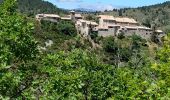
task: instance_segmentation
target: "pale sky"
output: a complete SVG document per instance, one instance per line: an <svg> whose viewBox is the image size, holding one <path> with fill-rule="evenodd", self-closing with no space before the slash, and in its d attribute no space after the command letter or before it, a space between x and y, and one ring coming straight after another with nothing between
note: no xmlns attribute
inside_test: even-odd
<svg viewBox="0 0 170 100"><path fill-rule="evenodd" d="M114 8L130 7L135 7L144 6L151 5L159 3L162 3L166 1L170 1L170 0L46 0L44 1L48 1L52 3L58 7L61 8L69 9L82 8L90 9L99 10L106 10L104 9L110 10Z"/></svg>

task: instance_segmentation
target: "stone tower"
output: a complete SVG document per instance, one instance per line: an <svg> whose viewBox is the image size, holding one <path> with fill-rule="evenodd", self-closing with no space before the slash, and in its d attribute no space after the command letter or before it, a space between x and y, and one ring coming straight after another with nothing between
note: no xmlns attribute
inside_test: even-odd
<svg viewBox="0 0 170 100"><path fill-rule="evenodd" d="M75 15L75 11L70 11L71 15L71 19L74 23L76 20Z"/></svg>

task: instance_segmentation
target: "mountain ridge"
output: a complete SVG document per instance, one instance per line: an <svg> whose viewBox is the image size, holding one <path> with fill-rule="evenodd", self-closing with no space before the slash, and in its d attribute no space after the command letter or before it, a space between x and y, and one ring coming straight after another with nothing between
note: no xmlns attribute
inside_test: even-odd
<svg viewBox="0 0 170 100"><path fill-rule="evenodd" d="M36 14L43 13L53 13L61 15L62 14L67 13L67 11L59 8L53 4L47 1L41 0L17 0L17 3L18 11L32 17L36 15ZM0 0L0 3L4 2L2 1L4 0Z"/></svg>

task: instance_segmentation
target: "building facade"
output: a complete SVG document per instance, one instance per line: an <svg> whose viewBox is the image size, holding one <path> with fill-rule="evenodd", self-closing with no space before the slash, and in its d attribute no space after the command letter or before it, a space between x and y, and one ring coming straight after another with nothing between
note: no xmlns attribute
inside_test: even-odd
<svg viewBox="0 0 170 100"><path fill-rule="evenodd" d="M116 17L105 15L100 15L98 16L99 20L99 26L97 27L98 31L98 35L103 37L112 36L117 36L122 33L126 36L133 36L131 35L135 34L145 39L151 39L151 37L153 33L152 29L144 26L141 26L138 22L131 18L123 17ZM165 36L164 35L164 34L160 29L159 37Z"/></svg>
<svg viewBox="0 0 170 100"><path fill-rule="evenodd" d="M84 20L82 19L78 19L76 22L76 27L79 33L83 35L83 36L87 36L90 35L90 31L98 31L94 29L96 28L95 27L99 26L98 25L96 22Z"/></svg>
<svg viewBox="0 0 170 100"><path fill-rule="evenodd" d="M53 22L57 22L62 18L58 15L54 14L37 14L36 17L36 19L40 21L41 20L45 20Z"/></svg>

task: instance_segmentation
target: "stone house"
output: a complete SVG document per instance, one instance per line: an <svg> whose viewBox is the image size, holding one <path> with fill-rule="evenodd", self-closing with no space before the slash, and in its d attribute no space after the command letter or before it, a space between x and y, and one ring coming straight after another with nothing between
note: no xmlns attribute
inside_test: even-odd
<svg viewBox="0 0 170 100"><path fill-rule="evenodd" d="M91 31L96 31L95 28L96 26L97 28L98 24L96 22L84 20L82 19L78 19L76 23L76 27L78 31L78 32L84 36L88 36L90 32L91 28L93 30Z"/></svg>
<svg viewBox="0 0 170 100"><path fill-rule="evenodd" d="M81 14L77 14L73 11L70 11L70 15L68 15L64 17L60 17L59 15L53 14L38 14L35 16L37 20L45 20L54 22L58 22L60 20L73 21L75 22L79 19L83 19L83 16Z"/></svg>
<svg viewBox="0 0 170 100"><path fill-rule="evenodd" d="M122 17L116 17L105 15L100 15L98 16L99 20L99 26L95 28L98 30L98 35L101 36L105 37L110 36L116 36L120 34L121 33L122 33L126 36L130 36L134 34L141 36L141 37L146 39L150 39L153 33L152 29L144 26L142 26L136 21L132 18ZM164 33L161 30L159 34L159 35L163 36Z"/></svg>
<svg viewBox="0 0 170 100"><path fill-rule="evenodd" d="M36 17L36 19L40 21L41 20L45 20L53 22L57 22L62 18L58 15L54 14L37 14Z"/></svg>
<svg viewBox="0 0 170 100"><path fill-rule="evenodd" d="M72 21L76 22L77 21L79 20L77 19L83 19L82 15L80 14L76 14L75 11L70 11L70 14L72 15L69 15Z"/></svg>
<svg viewBox="0 0 170 100"><path fill-rule="evenodd" d="M75 11L70 11L70 15L68 15L64 17L60 17L59 15L53 14L37 14L36 17L37 20L46 20L54 22L58 22L59 20L72 21L74 22L78 32L84 36L86 36L90 35L90 31L96 31L98 34L98 36L106 37L111 36L117 36L121 33L122 33L126 36L130 36L134 34L141 36L141 37L146 39L150 39L153 33L152 29L144 26L141 26L136 20L132 18L122 17L115 17L108 15L100 15L96 17L99 19L99 24L95 22L91 21L84 20L83 16L80 14L76 14ZM159 38L163 37L165 35L163 31L159 30L156 30L156 34L157 33Z"/></svg>

